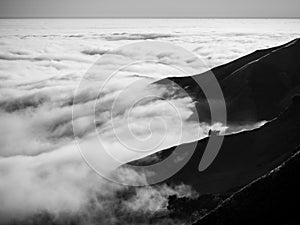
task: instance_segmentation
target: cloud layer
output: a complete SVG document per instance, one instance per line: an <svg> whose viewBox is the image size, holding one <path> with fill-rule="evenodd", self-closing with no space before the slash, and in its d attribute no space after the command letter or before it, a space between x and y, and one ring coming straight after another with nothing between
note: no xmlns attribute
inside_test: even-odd
<svg viewBox="0 0 300 225"><path fill-rule="evenodd" d="M299 36L300 20L266 21L182 20L167 20L162 23L160 20L134 21L108 21L90 20L73 22L68 20L62 21L0 20L0 27L0 162L0 222L5 224L8 220L25 218L44 212L48 212L60 219L62 214L81 215L91 221L101 221L105 224L115 224L123 215L152 215L156 212L165 209L168 196L174 194L192 197L196 195L191 188L184 185L173 187L165 186L147 187L135 189L109 182L95 174L83 160L74 141L74 129L78 142L88 147L92 157L104 158L103 151L107 151L121 163L150 154L158 150L174 145L195 140L205 136L212 126L189 119L194 111L194 101L181 90L179 96L174 96L177 86L167 87L147 84L161 78L197 74L207 69L233 60L257 49L277 45ZM119 169L117 174L121 180L145 183L145 176L129 169ZM130 152L126 146L141 148L140 140L153 140L146 145L154 148L150 151ZM158 44L153 48L153 40L175 44L195 53L193 57L170 45ZM122 46L145 40L151 43L124 48ZM108 172L118 166L104 164ZM103 148L99 150L94 143L100 140ZM197 63L197 55L203 58L203 64ZM224 127L214 124L215 129L224 129ZM100 92L99 87L104 87Z"/></svg>

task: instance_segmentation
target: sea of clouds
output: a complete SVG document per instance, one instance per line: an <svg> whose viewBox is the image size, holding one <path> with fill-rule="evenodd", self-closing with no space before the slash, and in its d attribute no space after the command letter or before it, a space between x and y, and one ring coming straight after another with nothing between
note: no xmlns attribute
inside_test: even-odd
<svg viewBox="0 0 300 225"><path fill-rule="evenodd" d="M180 95L173 97L178 87L167 87L150 84L158 79L173 76L186 76L200 73L208 69L228 62L259 49L282 44L300 36L300 20L119 20L115 19L91 20L0 20L0 194L0 223L5 223L10 220L27 218L42 212L47 212L58 218L65 214L80 215L92 224L96 220L106 224L115 224L126 215L143 217L166 210L168 196L173 195L194 197L198 195L187 185L173 186L160 185L135 189L108 181L97 174L87 165L78 149L74 139L87 149L89 155L97 159L106 173L116 169L120 180L127 182L133 180L143 185L147 184L144 175L130 169L118 168L121 164L171 146L196 140L205 137L211 125L190 120L190 116L195 112L193 100L181 90ZM128 145L141 147L136 140L152 139L152 149L145 151L128 151ZM105 161L104 151L109 152L120 164L110 164ZM95 149L95 142L101 141L103 149ZM215 124L216 129L227 129L221 125ZM196 57L200 57L203 63L196 63ZM181 48L192 53L187 55Z"/></svg>

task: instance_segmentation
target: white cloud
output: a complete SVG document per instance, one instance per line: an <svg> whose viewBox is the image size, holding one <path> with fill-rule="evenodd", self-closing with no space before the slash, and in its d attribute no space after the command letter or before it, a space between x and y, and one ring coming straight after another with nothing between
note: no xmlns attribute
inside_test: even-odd
<svg viewBox="0 0 300 225"><path fill-rule="evenodd" d="M2 220L34 214L44 210L57 215L64 212L87 213L89 218L99 214L105 225L117 219L113 211L119 206L118 191L130 192L129 188L112 183L100 178L88 168L82 159L73 141L72 112L73 96L82 76L86 74L83 88L79 89L74 107L75 111L73 122L80 142L94 150L98 140L94 129L96 124L98 135L102 136L103 146L122 162L143 156L145 152L137 153L127 150L114 135L116 131L129 144L139 144L134 140L149 137L153 140L159 140L166 135L164 140L155 151L180 143L192 141L205 135L209 129L225 130L221 124L209 125L188 120L193 111L194 103L188 96L182 94L180 98L173 98L174 89L157 86L138 85L137 81L149 82L169 76L191 75L240 57L257 49L280 44L300 35L292 27L298 27L300 23L291 21L291 25L277 24L273 27L257 25L257 31L253 31L247 26L236 28L232 21L230 26L221 21L201 23L197 20L184 21L168 21L169 24L161 24L156 21L146 24L142 23L122 24L111 21L107 24L100 21L79 22L75 24L65 23L55 24L51 21L35 21L37 26L28 25L23 21L1 21L0 48L0 146L0 216ZM143 213L150 213L157 209L164 209L168 195L173 194L191 195L192 190L185 186L175 187L160 186L155 188L148 187L134 190L129 199L122 199L122 209L134 215L142 209ZM152 44L133 46L118 51L116 47L148 39L165 41L179 45L205 59L203 65L199 65L190 54L182 52L171 45L159 44L154 49ZM145 183L143 175L130 170L122 170L117 174L123 179L134 179ZM99 90L109 76L119 68L131 62L137 62L121 69L106 85L94 112L94 106ZM120 93L120 99L115 106L113 125L110 119L111 108ZM100 157L104 155L102 151L94 151L91 156ZM91 201L97 206L93 212L89 212ZM107 53L100 62L96 59L105 52ZM133 91L123 91L129 86ZM230 128L232 132L242 128ZM128 122L126 115L130 112ZM112 169L107 165L108 172ZM147 98L152 95L157 98ZM88 70L94 62L93 68ZM132 133L128 132L128 125Z"/></svg>

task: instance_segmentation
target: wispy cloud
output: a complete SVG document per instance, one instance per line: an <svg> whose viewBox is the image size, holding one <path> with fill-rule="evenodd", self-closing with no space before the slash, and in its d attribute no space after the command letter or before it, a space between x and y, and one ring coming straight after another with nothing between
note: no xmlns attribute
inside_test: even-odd
<svg viewBox="0 0 300 225"><path fill-rule="evenodd" d="M151 153L129 151L115 136L116 132L129 144L137 144L136 138L152 138L156 140L165 139L154 151L185 142L193 141L206 135L209 129L225 129L221 124L210 125L189 119L194 111L194 101L181 90L180 96L174 96L176 85L169 87L154 85L137 85L141 81L148 83L164 77L191 75L239 57L256 49L279 44L299 35L294 29L287 35L289 28L279 28L286 31L284 35L268 27L251 33L246 28L236 29L232 27L232 32L224 32L223 28L224 24L215 24L218 29L190 20L189 24L169 21L170 25L145 29L146 24L128 25L128 30L112 21L109 25L93 21L88 27L84 23L66 25L49 22L42 25L48 29L34 29L28 26L22 21L0 21L3 27L0 37L0 147L0 222L5 223L10 219L28 217L46 211L61 219L63 213L81 215L92 223L96 221L105 224L112 224L119 219L121 213L124 224L132 224L132 218L145 218L157 211L165 209L168 196L174 194L191 197L196 195L190 187L184 185L174 186L160 186L140 188L130 188L113 183L99 177L84 163L74 142L74 126L80 143L95 149L96 135L100 135L105 149L110 151L116 158L125 162ZM178 48L171 47L167 49L158 44L156 48L149 44L123 49L118 47L147 39L151 44L155 40L171 42L194 52L194 58L189 54L178 54ZM133 179L141 183L145 183L145 177L132 170L118 169L117 175L126 180ZM204 57L206 65L199 66L196 62L196 56ZM102 151L95 151L92 156L102 157ZM80 82L85 82L83 88L76 89ZM109 83L104 82L116 71ZM109 27L116 27L117 33L112 31ZM99 97L99 88L105 85ZM115 98L119 98L113 110ZM9 24L16 23L17 29ZM239 128L229 128L234 132ZM74 103L72 97L77 93ZM276 32L276 37L269 35ZM131 91L124 91L128 86ZM99 61L98 56L104 57ZM81 80L84 74L86 79ZM137 62L125 67L132 62Z"/></svg>

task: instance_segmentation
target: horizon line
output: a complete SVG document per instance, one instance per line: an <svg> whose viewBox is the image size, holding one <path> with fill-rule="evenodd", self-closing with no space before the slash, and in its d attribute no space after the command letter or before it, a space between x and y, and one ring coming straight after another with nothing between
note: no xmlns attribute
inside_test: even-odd
<svg viewBox="0 0 300 225"><path fill-rule="evenodd" d="M164 17L129 17L131 16L125 17L118 17L114 16L110 17L109 16L105 17L97 16L69 16L71 17L65 16L17 16L1 17L0 15L0 19L300 19L300 17L217 17L219 16L213 17Z"/></svg>

